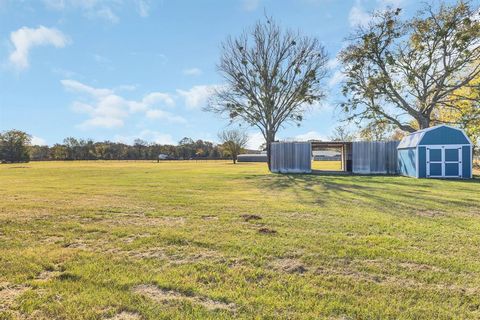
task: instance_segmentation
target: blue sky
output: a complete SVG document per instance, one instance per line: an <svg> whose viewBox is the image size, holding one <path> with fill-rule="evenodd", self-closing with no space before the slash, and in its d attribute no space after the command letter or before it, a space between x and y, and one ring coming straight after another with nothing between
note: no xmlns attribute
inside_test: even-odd
<svg viewBox="0 0 480 320"><path fill-rule="evenodd" d="M278 138L327 138L338 123L339 118L334 106L340 99L338 84L341 78L335 56L342 47L343 40L356 25L369 22L369 11L391 5L404 7L406 15L414 13L418 7L417 1L411 0L160 0L38 0L34 1L0 0L0 131L16 128L34 135L34 143L53 144L68 136L125 142L129 143L138 138L160 143L177 143L183 136L216 141L217 132L225 128L229 121L201 110L212 87L223 84L215 66L220 56L220 43L229 35L237 35L263 17L265 11L286 27L299 29L305 34L320 39L330 54L330 77L324 82L329 98L308 112L301 127L289 126L279 131ZM261 135L250 128L251 147L256 147L262 142Z"/></svg>

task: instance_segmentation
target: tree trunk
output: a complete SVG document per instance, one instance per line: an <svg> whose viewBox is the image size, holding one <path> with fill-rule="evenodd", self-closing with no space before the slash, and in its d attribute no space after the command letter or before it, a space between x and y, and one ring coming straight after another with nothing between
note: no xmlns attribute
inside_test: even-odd
<svg viewBox="0 0 480 320"><path fill-rule="evenodd" d="M429 117L422 117L422 116L417 119L417 120L419 127L420 130L425 129L430 127L430 122L431 122Z"/></svg>
<svg viewBox="0 0 480 320"><path fill-rule="evenodd" d="M236 164L237 159L236 156L233 156L232 159L233 160L233 164Z"/></svg>
<svg viewBox="0 0 480 320"><path fill-rule="evenodd" d="M267 151L267 158L268 168L270 172L271 170L271 143L274 142L275 138L275 133L267 133L266 145Z"/></svg>

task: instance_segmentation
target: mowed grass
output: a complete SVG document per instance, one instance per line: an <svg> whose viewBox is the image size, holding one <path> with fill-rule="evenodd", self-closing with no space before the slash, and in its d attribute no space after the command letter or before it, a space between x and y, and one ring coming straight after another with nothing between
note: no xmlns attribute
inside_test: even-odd
<svg viewBox="0 0 480 320"><path fill-rule="evenodd" d="M431 180L389 176L337 176L268 174L265 164L210 162L50 162L0 166L0 319L336 319L480 319L480 180L463 181Z"/></svg>
<svg viewBox="0 0 480 320"><path fill-rule="evenodd" d="M312 163L311 167L313 170L332 171L338 171L342 170L342 162L340 161L333 161L327 160L329 161L312 161Z"/></svg>

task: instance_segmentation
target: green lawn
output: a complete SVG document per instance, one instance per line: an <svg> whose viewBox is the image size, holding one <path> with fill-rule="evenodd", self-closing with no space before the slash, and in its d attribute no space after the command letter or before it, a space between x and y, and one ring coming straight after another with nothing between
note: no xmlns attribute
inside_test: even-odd
<svg viewBox="0 0 480 320"><path fill-rule="evenodd" d="M480 319L480 180L464 181L421 180L403 177L284 175L268 174L265 164L243 163L235 165L225 162L206 163L184 162L54 162L0 165L0 319L197 319L201 318L336 319Z"/></svg>
<svg viewBox="0 0 480 320"><path fill-rule="evenodd" d="M341 171L342 169L342 162L340 161L312 161L312 169L314 170L333 171Z"/></svg>

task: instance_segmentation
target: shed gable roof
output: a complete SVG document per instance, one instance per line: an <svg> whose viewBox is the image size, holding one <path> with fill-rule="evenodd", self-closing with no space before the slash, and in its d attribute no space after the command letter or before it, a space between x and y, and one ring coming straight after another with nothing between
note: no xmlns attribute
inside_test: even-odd
<svg viewBox="0 0 480 320"><path fill-rule="evenodd" d="M397 149L401 149L414 148L419 145L442 144L466 144L471 145L471 141L465 134L463 130L446 125L440 125L436 126L417 131L409 135L404 137L401 141Z"/></svg>

